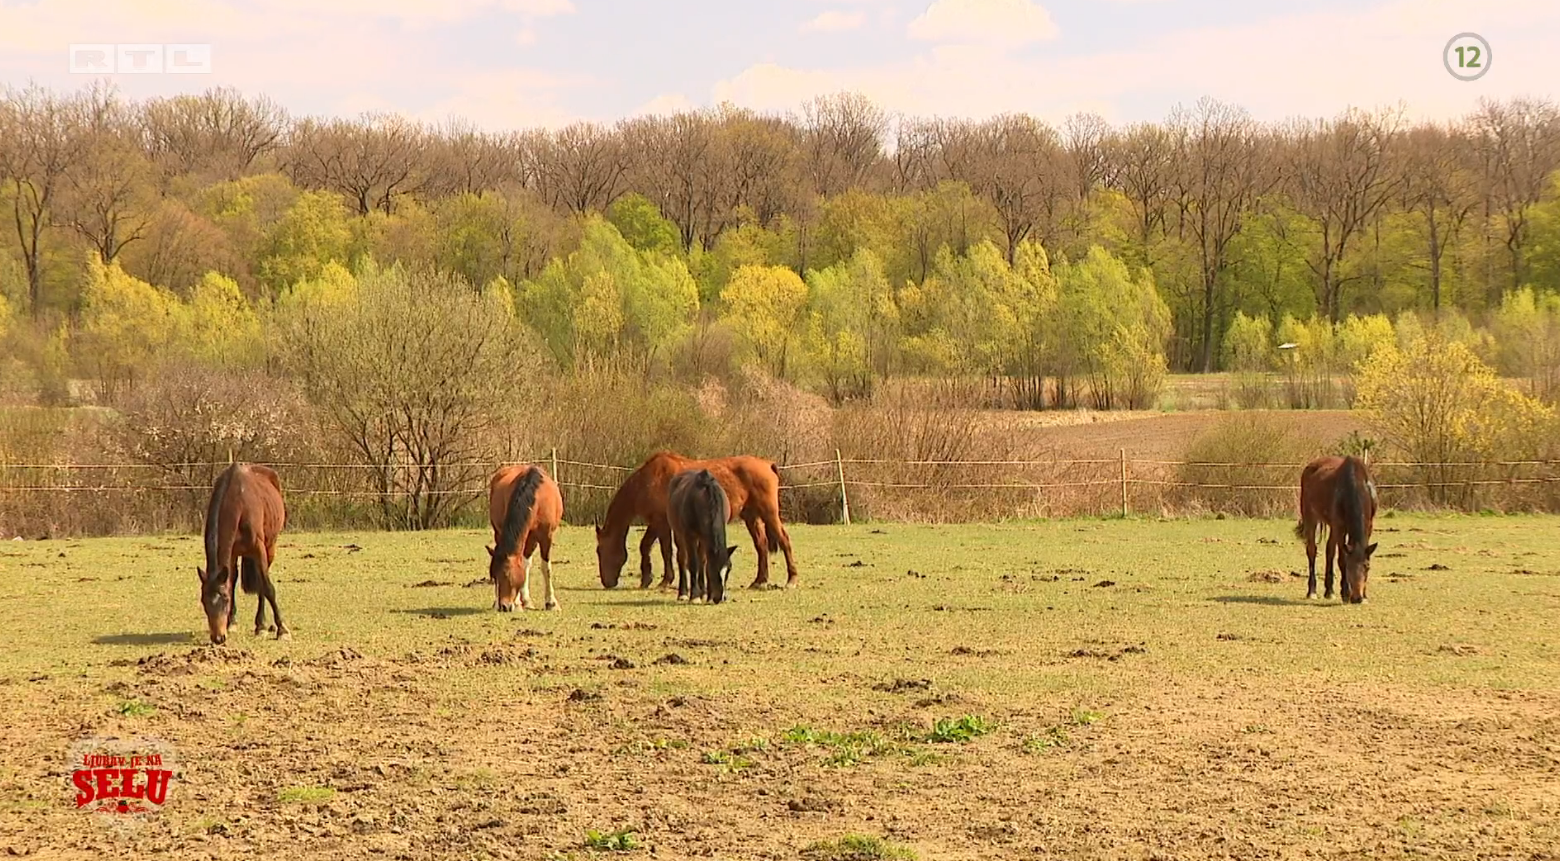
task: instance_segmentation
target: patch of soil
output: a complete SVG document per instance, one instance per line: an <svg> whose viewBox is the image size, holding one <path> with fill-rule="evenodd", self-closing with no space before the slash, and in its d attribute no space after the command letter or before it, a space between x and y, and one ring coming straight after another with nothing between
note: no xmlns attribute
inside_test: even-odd
<svg viewBox="0 0 1560 861"><path fill-rule="evenodd" d="M1116 585L1115 581L1107 580L1102 580L1094 584L1093 583L1093 588L1106 588L1113 587Z"/></svg>
<svg viewBox="0 0 1560 861"><path fill-rule="evenodd" d="M1438 653L1449 654L1456 656L1473 656L1482 654L1482 650L1475 646L1467 644L1444 644L1437 649Z"/></svg>
<svg viewBox="0 0 1560 861"><path fill-rule="evenodd" d="M1248 582L1282 583L1286 581L1286 575L1276 570L1265 570L1250 573L1247 578Z"/></svg>
<svg viewBox="0 0 1560 861"><path fill-rule="evenodd" d="M687 665L692 663L680 655L675 653L671 653L655 660L653 664L658 666L673 665Z"/></svg>
<svg viewBox="0 0 1560 861"><path fill-rule="evenodd" d="M965 656L979 658L988 658L995 657L1006 654L1004 651L995 649L977 649L961 645L953 648L949 653L958 656Z"/></svg>
<svg viewBox="0 0 1560 861"><path fill-rule="evenodd" d="M464 584L463 583L463 588L470 588L486 586L491 586L493 582L490 578L481 578L479 579L475 579Z"/></svg>
<svg viewBox="0 0 1560 861"><path fill-rule="evenodd" d="M155 675L187 675L214 666L227 666L253 662L253 653L247 650L213 646L203 646L185 652L173 653L161 653L141 658L136 662L140 672Z"/></svg>
<svg viewBox="0 0 1560 861"><path fill-rule="evenodd" d="M931 679L922 679L896 679L891 682L878 683L872 686L873 690L890 693L902 693L912 691L929 691L932 685Z"/></svg>
<svg viewBox="0 0 1560 861"><path fill-rule="evenodd" d="M412 585L408 588L430 588L455 585L453 583L445 581L426 580Z"/></svg>
<svg viewBox="0 0 1560 861"><path fill-rule="evenodd" d="M1447 571L1451 570L1450 567L1440 563L1434 563L1426 568L1426 570L1433 571Z"/></svg>
<svg viewBox="0 0 1560 861"><path fill-rule="evenodd" d="M655 630L659 627L656 624L637 621L622 623L605 623L597 622L592 624L591 628L595 630Z"/></svg>

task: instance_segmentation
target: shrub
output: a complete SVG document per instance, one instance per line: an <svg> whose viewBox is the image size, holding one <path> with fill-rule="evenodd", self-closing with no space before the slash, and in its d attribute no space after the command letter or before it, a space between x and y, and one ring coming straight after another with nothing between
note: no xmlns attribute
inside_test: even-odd
<svg viewBox="0 0 1560 861"><path fill-rule="evenodd" d="M1299 473L1302 465L1325 449L1320 440L1299 433L1292 426L1263 413L1243 412L1224 416L1196 437L1186 451L1176 477L1181 486L1168 496L1174 504L1190 509L1249 516L1276 516L1294 513Z"/></svg>
<svg viewBox="0 0 1560 861"><path fill-rule="evenodd" d="M1502 380L1464 343L1430 331L1402 350L1393 347L1379 351L1366 365L1360 380L1360 406L1370 414L1381 436L1412 465L1409 472L1423 485L1426 498L1438 504L1474 505L1482 481L1514 476L1507 470L1493 469L1496 462L1535 461L1552 454L1556 427L1556 411L1524 395Z"/></svg>
<svg viewBox="0 0 1560 861"><path fill-rule="evenodd" d="M493 432L540 377L540 363L522 349L518 329L497 300L452 277L425 270L368 267L359 280L355 298L339 304L302 303L279 320L281 359L320 409L322 420L366 469L385 526L425 529L441 525L480 497L493 459Z"/></svg>

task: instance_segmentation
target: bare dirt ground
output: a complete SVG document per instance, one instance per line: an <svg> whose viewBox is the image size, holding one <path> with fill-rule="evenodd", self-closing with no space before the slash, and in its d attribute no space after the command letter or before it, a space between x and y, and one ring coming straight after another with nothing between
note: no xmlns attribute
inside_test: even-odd
<svg viewBox="0 0 1560 861"><path fill-rule="evenodd" d="M242 631L224 648L201 646L191 541L181 538L29 543L0 555L0 615L9 652L1 661L0 853L35 858L141 857L367 859L629 857L755 859L888 857L896 845L922 859L1237 859L1372 858L1560 859L1560 652L1551 622L1560 600L1555 518L1394 518L1378 522L1383 547L1366 606L1304 601L1303 556L1274 521L1058 523L1030 526L794 528L805 580L795 591L746 592L722 607L676 605L664 593L599 589L586 529L571 529L558 565L562 613L495 614L479 561L481 534L291 536L276 569L281 604L296 635L283 643ZM166 808L125 835L72 808L65 750L88 735L154 736L176 747L181 764ZM884 840L879 850L832 854L818 845L853 833ZM635 847L613 852L588 832L634 833ZM732 579L752 577L750 546ZM254 612L248 595L238 610L242 630Z"/></svg>

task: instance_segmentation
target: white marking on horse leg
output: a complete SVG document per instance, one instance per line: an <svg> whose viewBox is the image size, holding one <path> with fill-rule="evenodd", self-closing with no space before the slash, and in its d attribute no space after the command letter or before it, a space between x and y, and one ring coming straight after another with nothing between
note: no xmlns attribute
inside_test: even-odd
<svg viewBox="0 0 1560 861"><path fill-rule="evenodd" d="M532 604L530 596L530 578L532 567L532 562L530 558L525 558L523 566L523 576L520 593L520 601L522 609L532 609Z"/></svg>
<svg viewBox="0 0 1560 861"><path fill-rule="evenodd" d="M561 608L554 591L552 569L551 570L550 560L542 559L542 573L545 580L546 598L545 608L549 610L560 610Z"/></svg>

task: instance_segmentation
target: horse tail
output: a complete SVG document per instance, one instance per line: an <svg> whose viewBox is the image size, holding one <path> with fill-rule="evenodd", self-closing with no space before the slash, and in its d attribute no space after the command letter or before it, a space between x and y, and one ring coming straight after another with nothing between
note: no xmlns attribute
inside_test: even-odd
<svg viewBox="0 0 1560 861"><path fill-rule="evenodd" d="M769 552L773 553L780 551L779 538L775 530L766 529L766 536ZM777 482L781 479L780 469L777 463L770 461L769 468L777 478ZM776 497L776 507L777 505L776 517L778 520L779 514L778 508L779 502L778 485L777 483Z"/></svg>
<svg viewBox="0 0 1560 861"><path fill-rule="evenodd" d="M535 505L537 492L542 483L543 474L537 466L531 466L523 477L514 483L503 523L498 545L494 552L495 558L505 558L516 551L522 531L529 521Z"/></svg>
<svg viewBox="0 0 1560 861"><path fill-rule="evenodd" d="M724 489L708 469L701 471L695 478L694 483L695 489L704 501L702 516L703 522L699 524L700 532L713 543L723 541L723 535L729 504Z"/></svg>
<svg viewBox="0 0 1560 861"><path fill-rule="evenodd" d="M1295 536L1300 539L1303 540L1307 538L1307 524L1302 516L1295 526L1294 531Z"/></svg>
<svg viewBox="0 0 1560 861"><path fill-rule="evenodd" d="M261 582L258 567L249 557L242 557L240 561L240 583L242 590L245 594L255 594L260 590Z"/></svg>

